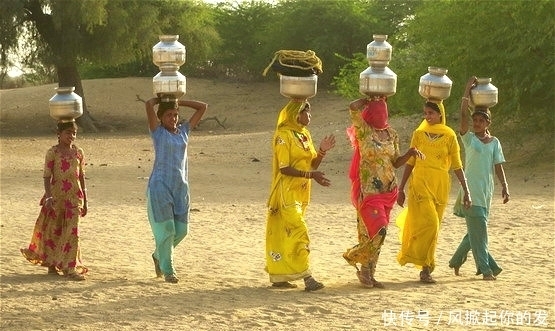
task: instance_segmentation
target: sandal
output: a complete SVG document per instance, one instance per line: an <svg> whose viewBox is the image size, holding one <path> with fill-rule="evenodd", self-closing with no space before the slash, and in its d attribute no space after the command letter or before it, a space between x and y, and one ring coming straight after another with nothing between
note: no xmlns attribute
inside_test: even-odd
<svg viewBox="0 0 555 331"><path fill-rule="evenodd" d="M372 288L374 285L370 278L368 276L366 272L360 271L357 270L356 274L358 279L359 279L359 282L366 287Z"/></svg>
<svg viewBox="0 0 555 331"><path fill-rule="evenodd" d="M51 275L59 275L57 268L53 266L49 266L51 267L48 267L48 274Z"/></svg>
<svg viewBox="0 0 555 331"><path fill-rule="evenodd" d="M159 260L155 258L154 254L153 253L152 257L154 264L156 276L157 278L162 277L163 274L160 268L159 264Z"/></svg>
<svg viewBox="0 0 555 331"><path fill-rule="evenodd" d="M356 274L361 284L365 286L365 287L372 288L374 287L379 288L384 288L385 286L380 282L379 282L371 275L370 268L364 267L362 267L361 270L357 270Z"/></svg>
<svg viewBox="0 0 555 331"><path fill-rule="evenodd" d="M82 274L81 274L74 272L75 273L70 273L66 276L69 280L78 281L82 281L86 280L86 277Z"/></svg>
<svg viewBox="0 0 555 331"><path fill-rule="evenodd" d="M272 283L272 287L279 288L295 288L299 287L295 284L286 281L284 282L276 282Z"/></svg>
<svg viewBox="0 0 555 331"><path fill-rule="evenodd" d="M178 278L175 274L171 274L169 275L165 275L165 281L171 283L178 283L179 279Z"/></svg>
<svg viewBox="0 0 555 331"><path fill-rule="evenodd" d="M431 274L427 271L421 271L420 274L420 282L431 284L436 283L436 281L432 278Z"/></svg>
<svg viewBox="0 0 555 331"><path fill-rule="evenodd" d="M305 285L305 291L310 292L319 290L323 288L324 288L324 284L317 281L311 276L308 277L304 279Z"/></svg>

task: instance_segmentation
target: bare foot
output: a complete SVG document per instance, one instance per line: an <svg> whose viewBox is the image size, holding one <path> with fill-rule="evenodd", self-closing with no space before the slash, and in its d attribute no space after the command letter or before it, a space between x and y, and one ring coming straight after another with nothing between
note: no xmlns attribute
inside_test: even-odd
<svg viewBox="0 0 555 331"><path fill-rule="evenodd" d="M458 271L460 271L460 267L454 267L453 270L454 268L454 273L456 276L460 276L460 272Z"/></svg>
<svg viewBox="0 0 555 331"><path fill-rule="evenodd" d="M372 284L373 287L378 288L384 288L384 285L383 284L372 277L371 279L370 277L370 280Z"/></svg>
<svg viewBox="0 0 555 331"><path fill-rule="evenodd" d="M492 280L496 280L496 277L492 275L484 275L483 278L483 280L488 280L488 281Z"/></svg>

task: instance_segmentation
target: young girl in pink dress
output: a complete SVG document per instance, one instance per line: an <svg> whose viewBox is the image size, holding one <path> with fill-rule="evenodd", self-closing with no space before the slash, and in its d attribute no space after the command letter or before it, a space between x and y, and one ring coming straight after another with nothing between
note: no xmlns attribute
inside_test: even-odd
<svg viewBox="0 0 555 331"><path fill-rule="evenodd" d="M46 154L43 174L45 192L40 202L41 207L28 248L21 249L22 254L30 262L41 266L48 267L48 273L57 275L60 271L71 280L86 280L84 275L89 270L82 264L79 240L79 223L81 218L87 214L87 201L84 170L84 154L82 149L74 145L77 131L77 126L74 121L63 121L57 123L58 144L51 147Z"/></svg>

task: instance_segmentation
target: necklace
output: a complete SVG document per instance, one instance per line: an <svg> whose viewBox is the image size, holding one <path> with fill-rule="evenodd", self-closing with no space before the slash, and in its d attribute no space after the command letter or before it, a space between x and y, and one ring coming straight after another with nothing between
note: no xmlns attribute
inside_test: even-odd
<svg viewBox="0 0 555 331"><path fill-rule="evenodd" d="M302 145L303 149L307 151L310 149L309 144L308 137L302 133L298 132L293 130L293 133L298 140Z"/></svg>
<svg viewBox="0 0 555 331"><path fill-rule="evenodd" d="M442 137L444 135L440 134L435 134L427 132L425 132L426 135L430 141L434 141Z"/></svg>

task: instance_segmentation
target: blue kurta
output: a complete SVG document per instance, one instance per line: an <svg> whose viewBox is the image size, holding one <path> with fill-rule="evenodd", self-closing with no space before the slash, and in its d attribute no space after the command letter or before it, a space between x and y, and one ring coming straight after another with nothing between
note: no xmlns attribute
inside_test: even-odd
<svg viewBox="0 0 555 331"><path fill-rule="evenodd" d="M450 268L460 268L467 258L468 252L472 250L477 270L476 275L481 274L485 276L498 275L502 270L490 253L488 246L488 235L487 224L494 188L495 165L505 162L500 142L495 136L488 144L480 141L472 131L461 136L465 152L465 174L467 178L469 192L472 200L472 206L468 209L461 208L462 190L459 194L454 210L455 215L465 217L467 232L449 262Z"/></svg>
<svg viewBox="0 0 555 331"><path fill-rule="evenodd" d="M187 148L190 128L188 122L178 126L177 134L173 134L159 125L151 134L154 146L155 154L155 159L152 173L149 179L148 187L153 216L155 222L161 222L172 220L184 222L188 221L188 215L190 198L188 179L188 171Z"/></svg>
<svg viewBox="0 0 555 331"><path fill-rule="evenodd" d="M473 132L468 132L461 136L465 154L465 166L464 170L467 177L468 187L472 201L472 205L484 207L489 209L492 199L494 188L494 165L506 162L505 160L499 140L495 137L488 143L483 143L477 138Z"/></svg>

